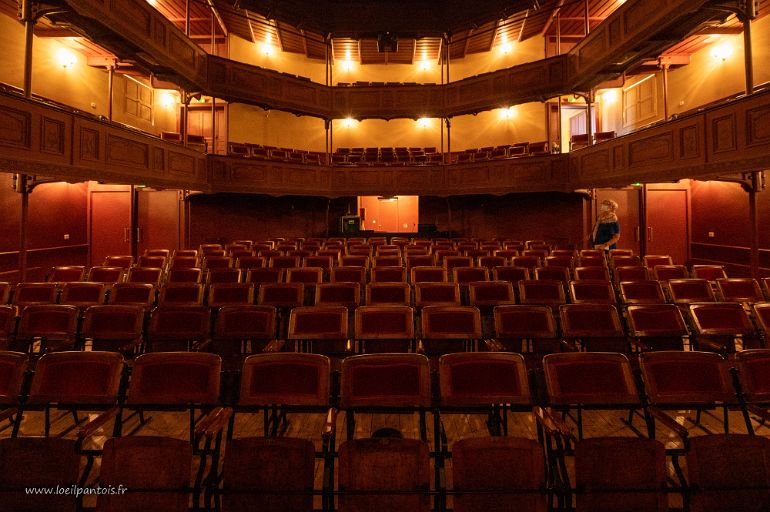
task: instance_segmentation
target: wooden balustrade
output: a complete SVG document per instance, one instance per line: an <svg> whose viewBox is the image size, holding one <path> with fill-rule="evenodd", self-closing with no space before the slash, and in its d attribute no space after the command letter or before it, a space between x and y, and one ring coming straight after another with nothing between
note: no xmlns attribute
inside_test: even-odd
<svg viewBox="0 0 770 512"><path fill-rule="evenodd" d="M121 57L133 59L163 78L176 82L189 90L230 100L327 119L353 117L358 119L383 118L453 117L531 101L540 101L562 94L585 91L603 81L617 76L640 60L657 56L660 51L673 44L710 17L719 17L718 11L698 11L708 0L629 0L567 54L463 79L443 85L326 86L304 78L206 54L167 19L143 0L66 0L74 14L59 14Z"/></svg>

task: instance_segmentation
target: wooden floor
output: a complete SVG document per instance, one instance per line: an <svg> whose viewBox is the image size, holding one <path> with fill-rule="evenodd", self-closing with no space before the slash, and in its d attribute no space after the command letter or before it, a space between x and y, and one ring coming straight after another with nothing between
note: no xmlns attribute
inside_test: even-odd
<svg viewBox="0 0 770 512"><path fill-rule="evenodd" d="M645 431L643 421L637 415L634 425L639 430L635 431L624 422L628 411L585 411L583 415L584 437L615 436L636 436ZM152 412L148 423L140 427L137 417L129 419L124 426L124 435L138 429L133 435L169 436L182 439L188 439L188 412ZM420 439L418 414L357 414L355 438L367 437L380 428L388 427L398 429L405 438ZM469 437L489 436L485 415L452 414L441 416L450 448L455 441ZM314 440L317 449L321 450L321 436L325 423L325 416L321 414L297 414L289 414L289 425L284 435ZM688 428L691 436L722 432L721 410L703 413L700 425L693 425L694 411L675 411L672 415L681 424ZM234 437L262 436L262 413L238 413L235 419ZM531 412L509 413L509 435L537 439L535 422ZM70 438L74 437L73 420L69 413L57 411L52 414L52 434ZM35 436L43 434L43 412L24 412L20 435ZM665 444L666 448L682 448L681 439L657 423L656 438ZM109 424L87 442L86 448L100 448L112 431L112 424ZM729 416L731 433L747 433L740 411L730 411ZM347 437L345 414L339 414L337 422L337 448ZM322 487L323 463L319 460L316 465L316 490ZM681 497L674 493L669 495L670 506L674 509L682 507ZM427 414L428 440L434 439L433 418ZM451 460L446 464L447 484L451 490ZM770 436L770 428L763 426L756 430L758 435ZM89 481L94 482L98 473L98 459ZM4 425L0 437L9 437L11 429ZM675 479L672 463L669 459L669 476ZM84 504L89 507L94 505L94 499L87 499ZM568 466L573 476L572 460L568 457ZM321 509L320 497L316 497L316 508ZM89 414L92 419L97 413Z"/></svg>

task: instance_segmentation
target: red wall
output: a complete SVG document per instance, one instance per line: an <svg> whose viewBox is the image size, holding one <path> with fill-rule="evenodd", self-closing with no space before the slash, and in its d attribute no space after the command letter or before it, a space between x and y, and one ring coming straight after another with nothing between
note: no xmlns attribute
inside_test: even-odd
<svg viewBox="0 0 770 512"><path fill-rule="evenodd" d="M482 238L507 237L524 240L531 239L543 239L561 246L581 246L583 239L583 206L585 200L583 194L541 193L513 194L502 196L479 195L442 198L429 196L420 198L420 223L436 223L439 231L453 231L459 236Z"/></svg>
<svg viewBox="0 0 770 512"><path fill-rule="evenodd" d="M37 186L29 197L28 252L28 280L39 280L44 278L47 271L54 265L85 265L87 261L87 184L52 183ZM21 210L21 195L11 190L11 174L1 174L0 180L3 184L0 188L0 274L0 280L17 280L19 237L19 222ZM65 234L70 235L68 239L63 238Z"/></svg>

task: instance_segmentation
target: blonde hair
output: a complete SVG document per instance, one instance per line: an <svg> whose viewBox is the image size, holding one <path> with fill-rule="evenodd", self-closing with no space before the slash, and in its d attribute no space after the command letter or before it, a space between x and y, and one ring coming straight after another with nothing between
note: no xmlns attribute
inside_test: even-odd
<svg viewBox="0 0 770 512"><path fill-rule="evenodd" d="M610 210L614 212L619 206L617 202L613 200L609 199L604 199L601 204L609 206Z"/></svg>

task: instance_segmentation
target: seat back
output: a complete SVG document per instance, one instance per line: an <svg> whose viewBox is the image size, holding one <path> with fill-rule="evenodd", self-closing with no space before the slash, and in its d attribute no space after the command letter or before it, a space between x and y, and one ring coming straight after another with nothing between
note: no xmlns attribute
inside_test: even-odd
<svg viewBox="0 0 770 512"><path fill-rule="evenodd" d="M277 283L273 284L265 284L259 287L258 303L262 305L268 305L280 308L294 308L302 306L304 299L304 285L301 283Z"/></svg>
<svg viewBox="0 0 770 512"><path fill-rule="evenodd" d="M655 280L637 280L635 281L622 281L618 284L621 301L624 305L637 304L661 304L665 303L665 297L659 282Z"/></svg>
<svg viewBox="0 0 770 512"><path fill-rule="evenodd" d="M726 361L717 353L692 351L658 351L656 352L645 352L640 355L640 365L647 395L650 404L660 406L673 406L686 404L699 405L712 405L718 402L730 402L734 400L734 393Z"/></svg>
<svg viewBox="0 0 770 512"><path fill-rule="evenodd" d="M103 488L117 488L126 487L128 492L121 494L100 493L97 498L96 512L127 512L139 510L162 510L168 512L186 512L188 508L190 481L192 466L192 447L189 442L166 437L139 436L112 438L108 439L104 445L100 470L99 485Z"/></svg>
<svg viewBox="0 0 770 512"><path fill-rule="evenodd" d="M436 266L418 266L414 267L411 267L410 274L412 284L426 282L447 282L447 271L445 268Z"/></svg>
<svg viewBox="0 0 770 512"><path fill-rule="evenodd" d="M75 512L77 501L73 494L36 494L25 492L25 488L69 488L77 484L80 467L80 456L77 450L77 440L39 437L0 438L0 496L0 509L17 512Z"/></svg>
<svg viewBox="0 0 770 512"><path fill-rule="evenodd" d="M224 457L222 503L224 510L235 512L243 512L255 510L266 512L313 512L313 491L315 467L315 450L312 441L296 438L250 437L230 440Z"/></svg>
<svg viewBox="0 0 770 512"><path fill-rule="evenodd" d="M575 280L609 280L609 274L607 269L601 266L579 266L574 269Z"/></svg>
<svg viewBox="0 0 770 512"><path fill-rule="evenodd" d="M545 305L554 306L566 303L566 300L563 282L556 280L540 279L538 280L522 280L518 282L519 297L521 304Z"/></svg>
<svg viewBox="0 0 770 512"><path fill-rule="evenodd" d="M78 308L74 306L51 304L35 304L25 307L21 314L17 337L23 339L42 338L48 340L56 340L73 344L77 333Z"/></svg>
<svg viewBox="0 0 770 512"><path fill-rule="evenodd" d="M689 273L687 269L684 265L655 265L652 270L654 279L661 281L667 281L671 279L684 279L689 277Z"/></svg>
<svg viewBox="0 0 770 512"><path fill-rule="evenodd" d="M698 490L691 495L690 509L694 512L703 512L715 510L733 511L766 510L770 508L770 494L767 489L770 482L770 441L766 437L735 434L714 434L690 438L690 447L686 458L690 486Z"/></svg>
<svg viewBox="0 0 770 512"><path fill-rule="evenodd" d="M159 285L163 272L163 268L137 267L131 267L128 271L126 282L131 283L148 283L157 286Z"/></svg>
<svg viewBox="0 0 770 512"><path fill-rule="evenodd" d="M159 305L202 305L204 296L204 287L200 284L193 282L169 282L160 289Z"/></svg>
<svg viewBox="0 0 770 512"><path fill-rule="evenodd" d="M458 283L438 282L419 282L414 285L415 299L415 305L419 307L434 305L460 305L460 289Z"/></svg>
<svg viewBox="0 0 770 512"><path fill-rule="evenodd" d="M13 297L13 304L18 307L24 307L35 304L52 304L56 303L58 290L55 283L17 283Z"/></svg>
<svg viewBox="0 0 770 512"><path fill-rule="evenodd" d="M336 282L332 283L323 283L316 286L315 293L315 305L338 305L350 308L355 308L359 306L361 301L361 285L357 282Z"/></svg>
<svg viewBox="0 0 770 512"><path fill-rule="evenodd" d="M19 352L0 351L0 405L17 405L24 380L24 376L28 363L28 355Z"/></svg>
<svg viewBox="0 0 770 512"><path fill-rule="evenodd" d="M479 310L472 306L448 306L432 305L422 308L421 318L422 336L427 339L455 339L472 340L481 338L481 323Z"/></svg>
<svg viewBox="0 0 770 512"><path fill-rule="evenodd" d="M221 363L221 359L218 355L200 352L157 352L140 355L134 362L126 403L130 405L145 405L180 406L196 404L213 405L217 403L219 396Z"/></svg>
<svg viewBox="0 0 770 512"><path fill-rule="evenodd" d="M506 281L482 281L478 282L472 282L468 283L469 291L469 299L470 305L478 307L489 306L494 306L506 304L515 304L515 299L512 284Z"/></svg>
<svg viewBox="0 0 770 512"><path fill-rule="evenodd" d="M556 325L550 308L546 306L528 305L506 305L495 307L494 312L495 333L498 338L518 339L525 338L555 338L557 334Z"/></svg>
<svg viewBox="0 0 770 512"><path fill-rule="evenodd" d="M397 510L420 512L428 512L430 508L430 497L427 493L430 487L430 469L429 448L426 442L408 439L373 439L350 440L340 446L339 459L339 486L342 493L339 498L339 512L365 511L372 512L389 512ZM345 491L365 491L367 490L378 491L372 494L345 494ZM392 490L397 494L386 494Z"/></svg>
<svg viewBox="0 0 770 512"><path fill-rule="evenodd" d="M582 512L601 510L606 511L641 512L663 512L668 510L667 496L665 491L667 475L665 450L663 444L655 440L630 437L602 437L582 440L577 443L575 450L575 474L577 489L576 510Z"/></svg>
<svg viewBox="0 0 770 512"><path fill-rule="evenodd" d="M361 306L355 310L355 339L360 340L414 340L414 312L411 307L400 305L386 305L384 306Z"/></svg>
<svg viewBox="0 0 770 512"><path fill-rule="evenodd" d="M59 300L60 304L64 304L78 306L86 306L103 304L105 299L105 287L103 283L91 282L68 282L63 284L61 294Z"/></svg>
<svg viewBox="0 0 770 512"><path fill-rule="evenodd" d="M82 281L85 273L85 266L57 266L52 268L51 272L49 273L47 281L49 282L60 283L78 281Z"/></svg>
<svg viewBox="0 0 770 512"><path fill-rule="evenodd" d="M208 291L207 304L211 307L220 307L225 305L238 304L252 304L254 301L254 283L217 283L211 285ZM264 285L260 287L260 294L263 288L271 285Z"/></svg>
<svg viewBox="0 0 770 512"><path fill-rule="evenodd" d="M452 476L454 495L453 499L455 512L467 512L487 510L517 510L535 512L543 512L547 510L547 497L543 490L545 486L545 465L541 446L533 440L513 437L480 437L463 439L452 445Z"/></svg>
<svg viewBox="0 0 770 512"><path fill-rule="evenodd" d="M532 403L526 365L522 355L513 353L475 352L446 354L439 358L440 403L442 407L487 406L503 403L509 404L528 405Z"/></svg>
<svg viewBox="0 0 770 512"><path fill-rule="evenodd" d="M153 304L155 300L155 285L147 283L116 283L111 290L108 299L108 304L138 305L149 309Z"/></svg>
<svg viewBox="0 0 770 512"><path fill-rule="evenodd" d="M288 338L298 340L346 340L348 336L348 308L341 306L310 306L306 307L296 307L291 310L288 329Z"/></svg>
<svg viewBox="0 0 770 512"><path fill-rule="evenodd" d="M704 279L670 279L667 284L671 301L677 304L687 304L697 302L715 302L716 300L710 282Z"/></svg>
<svg viewBox="0 0 770 512"><path fill-rule="evenodd" d="M88 351L90 352L73 351L48 353L39 359L35 368L35 373L29 393L28 404L46 404L50 403L67 404L109 405L116 403L123 369L123 356L115 352Z"/></svg>
<svg viewBox="0 0 770 512"><path fill-rule="evenodd" d="M721 297L725 302L730 302L752 303L764 301L764 297L757 281L751 278L728 278L716 280L718 290Z"/></svg>
<svg viewBox="0 0 770 512"><path fill-rule="evenodd" d="M330 396L330 378L331 364L329 358L318 354L285 352L287 353L268 353L253 355L246 358L243 365L238 404L242 406L264 406L271 405L294 406L328 406Z"/></svg>
<svg viewBox="0 0 770 512"><path fill-rule="evenodd" d="M619 405L637 405L641 402L629 360L624 354L604 352L565 352L546 355L543 359L544 376L550 404L559 406L578 405L605 406L613 409Z"/></svg>
<svg viewBox="0 0 770 512"><path fill-rule="evenodd" d="M370 283L406 283L406 277L405 268L400 266L395 267L373 267L371 270Z"/></svg>
<svg viewBox="0 0 770 512"><path fill-rule="evenodd" d="M614 289L608 280L582 280L576 281L574 280L569 283L572 302L576 304L606 304L613 305L617 303Z"/></svg>
<svg viewBox="0 0 770 512"><path fill-rule="evenodd" d="M217 316L214 335L215 339L224 340L269 340L275 336L277 323L276 307L260 305L228 305L219 308Z"/></svg>
<svg viewBox="0 0 770 512"><path fill-rule="evenodd" d="M99 305L89 307L85 312L82 330L82 337L93 340L93 347L102 350L126 350L141 343L145 311L141 306L121 305Z"/></svg>
<svg viewBox="0 0 770 512"><path fill-rule="evenodd" d="M371 283L366 286L365 293L365 301L366 305L411 305L411 289L409 285L405 283Z"/></svg>
<svg viewBox="0 0 770 512"><path fill-rule="evenodd" d="M424 355L411 353L409 354L367 354L348 357L343 360L340 389L340 406L344 408L367 407L429 407L431 402L429 361Z"/></svg>
<svg viewBox="0 0 770 512"><path fill-rule="evenodd" d="M736 365L739 371L742 388L749 402L753 402L766 403L770 398L770 350L766 349L751 349L738 352L735 357Z"/></svg>

